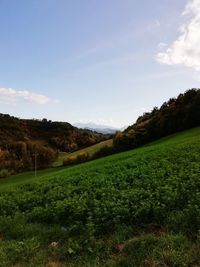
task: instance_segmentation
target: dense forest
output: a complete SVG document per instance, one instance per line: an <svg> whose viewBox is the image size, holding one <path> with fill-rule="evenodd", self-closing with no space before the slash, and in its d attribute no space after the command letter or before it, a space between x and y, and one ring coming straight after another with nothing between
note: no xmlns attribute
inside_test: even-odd
<svg viewBox="0 0 200 267"><path fill-rule="evenodd" d="M49 166L49 164L55 160L59 151L70 152L92 145L106 139L107 136L93 132L92 131L79 129L66 122L53 122L46 119L40 120L29 120L21 119L5 114L0 114L0 170L5 169L10 172L14 172L32 169L34 164L36 155L37 157L38 168L43 168Z"/></svg>
<svg viewBox="0 0 200 267"><path fill-rule="evenodd" d="M137 147L147 143L177 132L192 128L200 125L200 89L189 89L184 94L180 94L177 98L172 98L162 104L163 105L159 108L156 107L150 112L145 113L137 119L136 123L128 127L123 133L119 132L115 134L114 141L114 147L115 151L124 150Z"/></svg>

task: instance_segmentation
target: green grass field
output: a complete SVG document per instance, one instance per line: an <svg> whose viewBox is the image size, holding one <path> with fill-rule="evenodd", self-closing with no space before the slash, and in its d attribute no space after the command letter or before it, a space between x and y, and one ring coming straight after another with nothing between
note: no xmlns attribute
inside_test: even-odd
<svg viewBox="0 0 200 267"><path fill-rule="evenodd" d="M92 156L98 151L102 148L106 146L111 147L113 143L112 139L108 139L110 140L103 141L99 143L92 146L88 147L85 148L71 153L61 152L59 155L58 159L54 164L53 162L53 167L63 166L62 165L64 160L68 160L67 159L72 157L76 157L81 154L89 154L87 155Z"/></svg>
<svg viewBox="0 0 200 267"><path fill-rule="evenodd" d="M36 180L33 173L25 173L0 180L0 266L91 266L136 267L171 266L178 267L191 266L195 267L200 266L200 127L164 138L140 148L110 156L68 168L57 168L39 171Z"/></svg>
<svg viewBox="0 0 200 267"><path fill-rule="evenodd" d="M51 175L57 174L61 172L66 171L66 168L61 168L62 165L64 160L65 160L69 157L75 157L83 153L87 153L91 156L101 148L107 146L112 146L112 140L107 140L97 144L77 151L72 153L69 153L61 152L56 162L53 163L53 167L48 169L43 170L39 170L38 169L36 179L35 176L35 172L33 171L26 172L15 175L12 176L5 179L0 179L0 191L10 189L11 186L18 185L22 183L26 183L33 179L36 180L47 178Z"/></svg>

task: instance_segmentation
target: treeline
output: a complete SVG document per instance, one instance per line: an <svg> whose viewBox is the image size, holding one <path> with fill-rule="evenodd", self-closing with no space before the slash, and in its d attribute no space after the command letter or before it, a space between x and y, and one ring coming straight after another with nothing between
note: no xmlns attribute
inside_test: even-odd
<svg viewBox="0 0 200 267"><path fill-rule="evenodd" d="M200 126L200 89L191 89L180 95L176 98L172 98L162 104L160 108L156 107L150 112L145 113L137 119L136 123L129 127L123 132L117 131L113 138L113 146L106 146L97 151L92 155L85 153L80 154L75 157L70 157L63 161L63 165L67 166L85 162L116 153L141 146L147 143L177 132L189 129L195 127Z"/></svg>
<svg viewBox="0 0 200 267"><path fill-rule="evenodd" d="M72 152L110 138L111 137L88 130L79 129L67 123L61 122L53 122L46 119L40 120L23 120L8 115L0 114L0 171L18 172L22 170L28 170L33 169L35 153L37 153L38 163L38 168L43 168L49 166L56 158L59 151L68 152ZM71 158L65 161L63 165L71 165L91 160L129 149L135 148L168 135L194 127L200 126L200 89L191 89L180 95L176 98L172 98L162 104L161 108L156 107L150 112L145 113L137 119L136 123L128 127L125 131L116 133L113 138L113 147L103 147L93 155L81 154L75 158Z"/></svg>
<svg viewBox="0 0 200 267"><path fill-rule="evenodd" d="M37 165L37 169L41 169L47 167L57 158L58 152L49 147L43 145L38 142L34 142L28 141L27 142L19 141L17 142L11 142L11 143L7 145L6 149L2 149L0 152L0 178L3 177L25 170L33 170L35 166L35 164Z"/></svg>
<svg viewBox="0 0 200 267"><path fill-rule="evenodd" d="M105 146L101 148L92 154L91 154L84 152L77 154L79 155L74 156L70 156L63 161L63 166L69 166L78 164L90 161L103 157L116 153L117 153L117 150L112 146L105 145Z"/></svg>
<svg viewBox="0 0 200 267"><path fill-rule="evenodd" d="M70 152L80 149L107 139L107 136L88 130L79 129L66 122L53 122L50 120L45 119L41 120L27 120L21 119L4 114L0 114L0 147L4 147L12 142L17 141L28 141L39 140L43 142L50 147L61 151Z"/></svg>
<svg viewBox="0 0 200 267"><path fill-rule="evenodd" d="M37 164L38 168L44 168L50 165L56 158L59 152L72 152L97 143L101 141L106 140L108 136L87 130L79 129L68 123L62 122L53 122L46 119L40 120L26 120L13 117L7 114L0 114L0 171L3 172L3 176L8 173L18 172L24 170L30 170L34 168L35 160L35 155L37 158Z"/></svg>
<svg viewBox="0 0 200 267"><path fill-rule="evenodd" d="M121 151L137 147L166 136L171 134L191 128L195 127L200 126L200 89L190 89L192 90L187 90L184 94L180 94L177 98L172 98L168 101L163 103L161 107L159 108L156 107L150 112L145 113L137 119L136 123L129 127L123 132L117 132L114 137L113 142L115 151Z"/></svg>

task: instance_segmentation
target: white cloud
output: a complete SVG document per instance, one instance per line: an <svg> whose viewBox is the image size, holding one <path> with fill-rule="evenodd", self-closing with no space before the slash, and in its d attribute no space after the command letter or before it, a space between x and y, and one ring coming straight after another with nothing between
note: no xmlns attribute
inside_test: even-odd
<svg viewBox="0 0 200 267"><path fill-rule="evenodd" d="M167 47L167 44L163 42L160 42L158 45L158 49L162 49Z"/></svg>
<svg viewBox="0 0 200 267"><path fill-rule="evenodd" d="M17 90L10 88L0 88L0 100L2 100L6 102L6 103L10 102L11 103L15 102L20 99L22 99L29 102L41 105L44 104L48 103L51 100L46 96L41 94L37 94L26 90Z"/></svg>
<svg viewBox="0 0 200 267"><path fill-rule="evenodd" d="M185 24L180 27L180 34L178 38L163 52L158 53L156 57L157 61L163 64L172 65L181 65L192 68L197 71L200 71L200 0L190 0L186 6L182 14L184 16L188 15L188 20Z"/></svg>

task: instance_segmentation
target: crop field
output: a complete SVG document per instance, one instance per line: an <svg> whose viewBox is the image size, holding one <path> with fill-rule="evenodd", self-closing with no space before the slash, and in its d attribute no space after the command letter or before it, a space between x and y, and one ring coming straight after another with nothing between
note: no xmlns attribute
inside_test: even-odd
<svg viewBox="0 0 200 267"><path fill-rule="evenodd" d="M170 136L140 148L71 167L45 170L39 172L36 181L32 173L26 173L0 180L0 267L13 266L17 267L30 266L70 266L135 267L139 266L144 267L172 266L177 267L191 266L195 267L200 266L200 128L196 128Z"/></svg>
<svg viewBox="0 0 200 267"><path fill-rule="evenodd" d="M92 156L98 151L102 148L106 146L111 147L113 143L112 139L108 139L110 140L103 141L99 143L85 148L71 153L63 152L60 153L58 158L56 162L53 163L53 167L63 166L62 165L64 160L68 160L67 159L72 157L76 157L81 154L89 154L87 155Z"/></svg>

